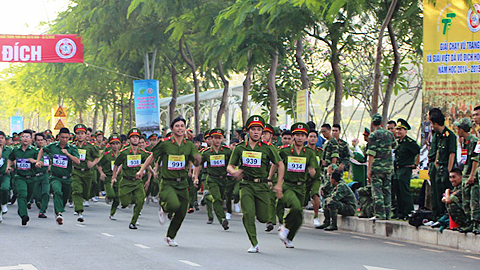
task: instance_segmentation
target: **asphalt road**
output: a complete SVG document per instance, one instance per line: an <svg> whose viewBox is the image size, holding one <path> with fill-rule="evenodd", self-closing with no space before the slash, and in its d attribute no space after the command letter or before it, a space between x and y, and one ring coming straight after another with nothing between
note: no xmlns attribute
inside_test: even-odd
<svg viewBox="0 0 480 270"><path fill-rule="evenodd" d="M211 225L206 224L206 215L204 209L187 216L176 238L179 247L168 247L164 241L164 237L167 227L159 224L157 218L158 204L145 205L139 220L138 230L128 230L132 209L118 209L116 222L108 219L109 206L103 202L91 203L84 213L85 222L81 224L77 222L72 209L66 208L64 226L58 226L53 219L53 208L50 204L46 219L38 219L35 205L30 212L31 220L26 227L22 227L20 219L16 213L16 205L10 206L9 210L0 226L0 270L12 269L198 269L354 269L382 270L387 269L480 269L480 255L432 246L420 245L343 231L329 232L314 229L311 224L304 224L294 240L295 249L286 249L279 239L275 230L270 233L264 232L265 224L256 223L261 253L249 255L246 251L250 246L239 215L234 215L230 223L230 230L224 231L218 221Z"/></svg>

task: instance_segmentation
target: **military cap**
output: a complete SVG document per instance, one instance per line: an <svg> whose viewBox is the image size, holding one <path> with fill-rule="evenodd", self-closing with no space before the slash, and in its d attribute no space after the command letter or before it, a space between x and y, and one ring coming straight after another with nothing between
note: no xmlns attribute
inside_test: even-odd
<svg viewBox="0 0 480 270"><path fill-rule="evenodd" d="M52 131L48 129L44 131L44 133L45 135L50 134L51 136L52 132Z"/></svg>
<svg viewBox="0 0 480 270"><path fill-rule="evenodd" d="M208 139L206 138L210 137L210 130L206 130L204 134L204 139Z"/></svg>
<svg viewBox="0 0 480 270"><path fill-rule="evenodd" d="M216 129L212 129L210 132L210 136L215 136L213 135L222 136L223 138L224 134L224 130L219 128L214 128Z"/></svg>
<svg viewBox="0 0 480 270"><path fill-rule="evenodd" d="M142 135L140 130L137 128L133 128L128 132L127 137L130 138L132 136L136 136L141 137L141 135Z"/></svg>
<svg viewBox="0 0 480 270"><path fill-rule="evenodd" d="M276 136L280 136L280 129L279 128L275 126L274 129L274 135Z"/></svg>
<svg viewBox="0 0 480 270"><path fill-rule="evenodd" d="M365 127L363 135L365 136L369 136L370 134L371 133L369 128Z"/></svg>
<svg viewBox="0 0 480 270"><path fill-rule="evenodd" d="M5 140L12 139L12 137L8 135L4 138L7 139ZM0 133L0 135L1 135L1 134Z"/></svg>
<svg viewBox="0 0 480 270"><path fill-rule="evenodd" d="M266 122L265 127L263 131L265 132L269 132L273 134L274 134L274 130L273 126L267 123Z"/></svg>
<svg viewBox="0 0 480 270"><path fill-rule="evenodd" d="M305 123L301 122L297 122L291 126L291 130L292 134L297 133L304 133L308 135L310 129L308 125Z"/></svg>
<svg viewBox="0 0 480 270"><path fill-rule="evenodd" d="M121 142L120 137L117 133L112 134L109 138L109 143L115 142L119 142L119 143Z"/></svg>
<svg viewBox="0 0 480 270"><path fill-rule="evenodd" d="M253 115L249 117L246 122L246 130L248 130L252 127L255 126L259 126L262 128L266 127L265 126L265 121L262 116L258 115Z"/></svg>
<svg viewBox="0 0 480 270"><path fill-rule="evenodd" d="M158 134L154 133L153 133L147 137L149 138L147 139L151 139L159 137L158 136Z"/></svg>
<svg viewBox="0 0 480 270"><path fill-rule="evenodd" d="M104 135L103 131L99 130L98 130L96 131L95 132L96 137L97 136L102 135L103 136Z"/></svg>
<svg viewBox="0 0 480 270"><path fill-rule="evenodd" d="M83 124L78 124L74 126L74 133L76 133L80 131L84 131L85 132L87 131L87 127Z"/></svg>
<svg viewBox="0 0 480 270"><path fill-rule="evenodd" d="M407 121L401 118L397 120L397 126L395 127L400 128L404 128L406 130L411 130L411 128Z"/></svg>
<svg viewBox="0 0 480 270"><path fill-rule="evenodd" d="M381 122L383 118L382 117L380 114L376 113L377 114L372 115L372 122Z"/></svg>
<svg viewBox="0 0 480 270"><path fill-rule="evenodd" d="M471 129L472 127L472 123L470 119L468 118L462 118L454 122L454 125L466 131Z"/></svg>
<svg viewBox="0 0 480 270"><path fill-rule="evenodd" d="M179 116L174 119L173 120L170 125L170 129L171 127L172 129L175 124L176 123L180 121L181 121L185 122L183 123L186 124L186 121L183 117Z"/></svg>

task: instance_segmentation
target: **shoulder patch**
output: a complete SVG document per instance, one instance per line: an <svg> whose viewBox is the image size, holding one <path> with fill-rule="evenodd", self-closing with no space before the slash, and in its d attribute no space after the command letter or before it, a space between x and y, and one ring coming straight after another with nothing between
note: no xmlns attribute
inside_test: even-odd
<svg viewBox="0 0 480 270"><path fill-rule="evenodd" d="M111 154L110 153L110 151L106 151L102 154L105 155Z"/></svg>
<svg viewBox="0 0 480 270"><path fill-rule="evenodd" d="M290 145L284 145L282 146L278 147L281 149L282 149L290 147Z"/></svg>
<svg viewBox="0 0 480 270"><path fill-rule="evenodd" d="M272 146L272 144L266 141L262 140L262 144L263 143L270 146L271 144Z"/></svg>
<svg viewBox="0 0 480 270"><path fill-rule="evenodd" d="M316 150L318 151L322 151L324 150L320 147L316 147Z"/></svg>

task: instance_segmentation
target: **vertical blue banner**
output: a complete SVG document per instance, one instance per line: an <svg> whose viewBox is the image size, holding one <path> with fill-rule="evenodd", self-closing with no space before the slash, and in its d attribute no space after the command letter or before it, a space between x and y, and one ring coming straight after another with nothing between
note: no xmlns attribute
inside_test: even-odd
<svg viewBox="0 0 480 270"><path fill-rule="evenodd" d="M160 132L159 106L158 102L159 98L159 80L138 80L133 82L134 91L135 111L136 127L142 131L146 135L153 133L159 134Z"/></svg>
<svg viewBox="0 0 480 270"><path fill-rule="evenodd" d="M14 132L18 133L23 131L23 117L19 116L12 116L14 117L10 117L10 134L13 134Z"/></svg>

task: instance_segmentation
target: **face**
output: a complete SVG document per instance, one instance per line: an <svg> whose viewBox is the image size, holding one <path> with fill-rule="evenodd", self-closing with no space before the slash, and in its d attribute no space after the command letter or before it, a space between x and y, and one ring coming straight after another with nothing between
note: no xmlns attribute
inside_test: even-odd
<svg viewBox="0 0 480 270"><path fill-rule="evenodd" d="M475 112L474 110L472 117L473 115L473 119L474 121L477 125L480 124L480 110L476 110Z"/></svg>
<svg viewBox="0 0 480 270"><path fill-rule="evenodd" d="M10 138L6 140L5 143L7 145L12 145L13 144L13 140Z"/></svg>
<svg viewBox="0 0 480 270"><path fill-rule="evenodd" d="M450 182L451 182L454 187L459 186L462 182L462 177L458 174L454 172L450 172L449 177Z"/></svg>
<svg viewBox="0 0 480 270"><path fill-rule="evenodd" d="M261 137L263 141L264 140L265 141L270 142L273 136L272 137L272 133L268 132L263 132Z"/></svg>
<svg viewBox="0 0 480 270"><path fill-rule="evenodd" d="M87 136L87 133L83 131L78 131L76 134L77 140L80 142L86 141L85 140Z"/></svg>
<svg viewBox="0 0 480 270"><path fill-rule="evenodd" d="M362 135L364 136L364 141L367 142L368 142L368 137L370 136L366 135Z"/></svg>
<svg viewBox="0 0 480 270"><path fill-rule="evenodd" d="M292 136L290 135L283 135L282 138L282 144L285 145L290 145L292 142Z"/></svg>
<svg viewBox="0 0 480 270"><path fill-rule="evenodd" d="M32 140L32 138L31 134L25 133L21 135L21 141L22 145L26 146L30 144L31 144Z"/></svg>
<svg viewBox="0 0 480 270"><path fill-rule="evenodd" d="M399 138L404 138L407 134L407 130L403 128L395 128L394 132L395 132L397 133L393 133Z"/></svg>
<svg viewBox="0 0 480 270"><path fill-rule="evenodd" d="M96 138L97 142L101 143L102 142L103 142L104 137L102 136L104 135L98 135Z"/></svg>
<svg viewBox="0 0 480 270"><path fill-rule="evenodd" d="M217 147L221 146L223 140L223 136L215 135L213 136L212 137L212 142L213 146Z"/></svg>
<svg viewBox="0 0 480 270"><path fill-rule="evenodd" d="M144 149L146 147L146 143L145 139L141 138L143 139L140 139L138 144L139 148Z"/></svg>
<svg viewBox="0 0 480 270"><path fill-rule="evenodd" d="M249 128L248 132L251 140L255 141L255 142L261 139L262 131L263 133L263 128L259 126L254 126Z"/></svg>
<svg viewBox="0 0 480 270"><path fill-rule="evenodd" d="M440 126L438 124L434 123L431 121L430 122L430 123L432 127L433 130L436 131L440 131Z"/></svg>
<svg viewBox="0 0 480 270"><path fill-rule="evenodd" d="M395 134L395 125L393 124L387 124L387 129L394 134Z"/></svg>
<svg viewBox="0 0 480 270"><path fill-rule="evenodd" d="M205 140L208 146L211 146L212 144L212 140L213 140L211 136L210 136L205 139Z"/></svg>
<svg viewBox="0 0 480 270"><path fill-rule="evenodd" d="M195 141L194 143L197 148L197 149L201 146L201 142L199 141Z"/></svg>
<svg viewBox="0 0 480 270"><path fill-rule="evenodd" d="M66 145L68 142L70 138L70 134L66 133L60 133L59 136L59 141L61 145Z"/></svg>
<svg viewBox="0 0 480 270"><path fill-rule="evenodd" d="M172 132L175 136L180 137L184 136L185 134L186 127L184 122L182 121L178 121L173 125Z"/></svg>
<svg viewBox="0 0 480 270"><path fill-rule="evenodd" d="M121 143L118 141L114 141L110 143L110 145L113 151L119 151L120 149Z"/></svg>
<svg viewBox="0 0 480 270"><path fill-rule="evenodd" d="M1 135L0 136L0 144L1 146L5 145L5 136Z"/></svg>
<svg viewBox="0 0 480 270"><path fill-rule="evenodd" d="M130 142L131 145L134 146L139 146L139 142L140 140L139 136L134 136L136 135L132 136L129 138Z"/></svg>
<svg viewBox="0 0 480 270"><path fill-rule="evenodd" d="M303 146L307 138L307 135L305 133L301 132L296 132L295 134L294 132L293 139L294 141L296 146Z"/></svg>
<svg viewBox="0 0 480 270"><path fill-rule="evenodd" d="M312 132L308 134L307 141L309 145L315 145L317 143L318 137L316 133Z"/></svg>
<svg viewBox="0 0 480 270"><path fill-rule="evenodd" d="M46 142L43 137L39 136L36 136L35 141L36 144L38 148L45 146L45 142Z"/></svg>
<svg viewBox="0 0 480 270"><path fill-rule="evenodd" d="M333 137L338 138L339 138L340 134L340 130L336 127L332 127L332 128L331 132Z"/></svg>
<svg viewBox="0 0 480 270"><path fill-rule="evenodd" d="M331 136L331 130L329 130L325 127L322 127L321 130L322 135L326 138L329 139Z"/></svg>

